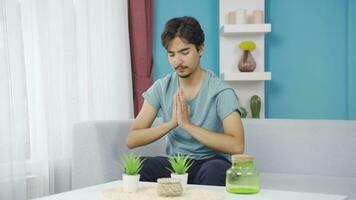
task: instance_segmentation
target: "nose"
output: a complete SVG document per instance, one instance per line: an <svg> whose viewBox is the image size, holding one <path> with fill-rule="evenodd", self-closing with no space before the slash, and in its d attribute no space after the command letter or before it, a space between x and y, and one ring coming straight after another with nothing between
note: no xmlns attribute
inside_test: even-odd
<svg viewBox="0 0 356 200"><path fill-rule="evenodd" d="M182 65L183 64L183 60L180 55L175 55L172 60L173 67L174 66L176 67Z"/></svg>

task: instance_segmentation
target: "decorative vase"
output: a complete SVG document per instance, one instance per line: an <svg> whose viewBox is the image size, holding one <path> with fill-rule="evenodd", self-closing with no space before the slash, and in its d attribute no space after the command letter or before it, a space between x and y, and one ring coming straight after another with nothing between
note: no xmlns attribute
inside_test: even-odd
<svg viewBox="0 0 356 200"><path fill-rule="evenodd" d="M122 181L123 179L123 190L124 192L133 193L137 191L140 177L139 173L138 175L131 175L123 174Z"/></svg>
<svg viewBox="0 0 356 200"><path fill-rule="evenodd" d="M228 13L228 24L236 24L236 11L232 11Z"/></svg>
<svg viewBox="0 0 356 200"><path fill-rule="evenodd" d="M188 180L188 173L182 174L177 174L171 173L171 178L177 179L180 180L183 190L183 192L186 188L186 187Z"/></svg>
<svg viewBox="0 0 356 200"><path fill-rule="evenodd" d="M264 21L263 10L254 10L253 13L253 24L264 24Z"/></svg>
<svg viewBox="0 0 356 200"><path fill-rule="evenodd" d="M242 72L253 72L256 68L256 63L250 51L248 50L244 50L242 55L238 64L239 71Z"/></svg>
<svg viewBox="0 0 356 200"><path fill-rule="evenodd" d="M261 102L261 98L258 96L257 95L253 95L250 100L250 106L251 110L252 118L259 118L260 116Z"/></svg>
<svg viewBox="0 0 356 200"><path fill-rule="evenodd" d="M236 10L236 24L246 24L247 22L247 14L246 9L238 9L240 10Z"/></svg>

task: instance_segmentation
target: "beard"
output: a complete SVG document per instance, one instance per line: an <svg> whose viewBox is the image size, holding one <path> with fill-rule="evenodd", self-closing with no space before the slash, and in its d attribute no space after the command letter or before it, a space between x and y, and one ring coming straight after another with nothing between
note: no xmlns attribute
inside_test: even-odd
<svg viewBox="0 0 356 200"><path fill-rule="evenodd" d="M181 78L187 78L193 73L188 73L190 74L182 75L176 74Z"/></svg>
<svg viewBox="0 0 356 200"><path fill-rule="evenodd" d="M191 72L187 74L184 74L180 75L179 72L177 72L179 68L185 68L183 69L188 68L190 67L184 66L177 66L176 68L175 66L176 74L181 78L187 78L193 73Z"/></svg>

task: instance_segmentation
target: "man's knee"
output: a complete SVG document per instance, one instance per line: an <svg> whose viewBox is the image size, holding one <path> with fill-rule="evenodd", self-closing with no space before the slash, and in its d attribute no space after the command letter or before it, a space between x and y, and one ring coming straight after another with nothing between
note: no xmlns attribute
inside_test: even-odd
<svg viewBox="0 0 356 200"><path fill-rule="evenodd" d="M155 166L156 166L158 161L154 158L156 157L144 157L143 160L144 158L142 165L141 171L139 172L140 176L140 180L143 181L148 181L153 182L154 180L154 172Z"/></svg>
<svg viewBox="0 0 356 200"><path fill-rule="evenodd" d="M197 177L196 181L198 181L198 184L209 185L213 185L224 186L225 184L226 171L231 167L231 165L228 161L224 160L216 159L217 160L212 160L207 162L202 165L197 175Z"/></svg>
<svg viewBox="0 0 356 200"><path fill-rule="evenodd" d="M147 170L154 169L155 165L157 165L157 162L160 162L154 157L145 157L141 158L143 159L141 172Z"/></svg>
<svg viewBox="0 0 356 200"><path fill-rule="evenodd" d="M215 174L220 175L225 175L227 170L231 167L231 164L226 161L222 160L212 160L205 163L203 164L201 168L201 170L205 172L205 173L211 175L209 176L214 176Z"/></svg>
<svg viewBox="0 0 356 200"><path fill-rule="evenodd" d="M146 157L142 158L144 159L141 171L140 172L140 181L156 182L157 178L168 176L166 174L168 170L165 168L167 164L166 162L168 162L165 158L161 157Z"/></svg>

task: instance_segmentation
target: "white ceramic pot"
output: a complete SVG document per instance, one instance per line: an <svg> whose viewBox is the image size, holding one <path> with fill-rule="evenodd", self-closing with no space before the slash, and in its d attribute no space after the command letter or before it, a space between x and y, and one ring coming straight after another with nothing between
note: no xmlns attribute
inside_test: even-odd
<svg viewBox="0 0 356 200"><path fill-rule="evenodd" d="M185 190L188 182L188 173L182 174L177 174L171 173L171 178L179 179L180 180L182 185L183 191Z"/></svg>
<svg viewBox="0 0 356 200"><path fill-rule="evenodd" d="M138 175L129 175L123 174L122 178L123 182L123 190L124 192L133 193L137 191L138 189L139 181L140 177L139 173Z"/></svg>

